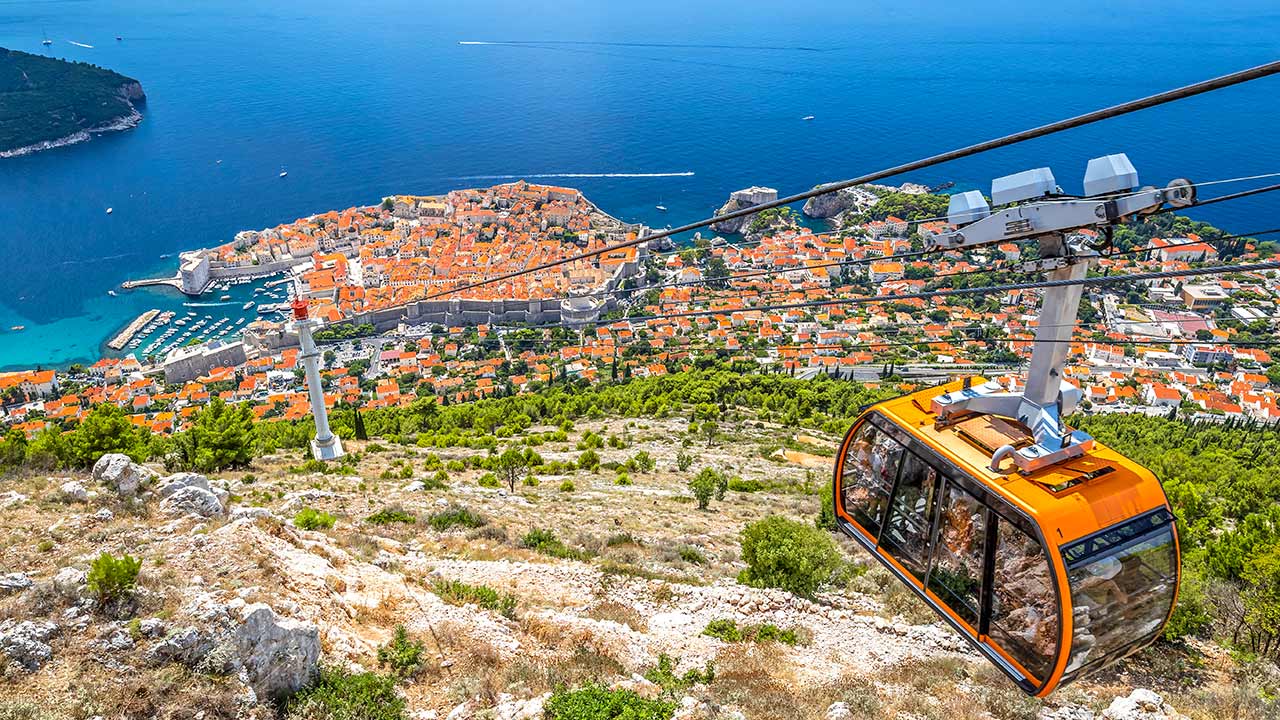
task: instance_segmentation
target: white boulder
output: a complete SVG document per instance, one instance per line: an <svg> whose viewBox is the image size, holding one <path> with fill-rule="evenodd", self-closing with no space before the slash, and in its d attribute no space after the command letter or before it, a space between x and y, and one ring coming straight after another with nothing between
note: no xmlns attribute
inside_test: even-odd
<svg viewBox="0 0 1280 720"><path fill-rule="evenodd" d="M173 491L161 500L161 510L167 514L176 516L195 515L204 518L212 518L224 516L226 512L224 505L214 493L206 488L193 485L182 487Z"/></svg>
<svg viewBox="0 0 1280 720"><path fill-rule="evenodd" d="M1143 688L1137 688L1132 691L1128 697L1116 697L1101 716L1102 720L1186 720L1186 716L1180 713L1164 702L1163 698L1153 691Z"/></svg>
<svg viewBox="0 0 1280 720"><path fill-rule="evenodd" d="M73 480L69 480L61 485L59 489L59 498L65 502L74 503L80 503L89 501L89 494L87 490L81 482Z"/></svg>
<svg viewBox="0 0 1280 720"><path fill-rule="evenodd" d="M27 589L34 583L26 574L19 572L4 574L0 576L0 595L17 593Z"/></svg>
<svg viewBox="0 0 1280 720"><path fill-rule="evenodd" d="M36 672L52 658L52 647L47 643L59 628L52 622L27 620L20 622L8 620L0 624L0 651L7 655L12 662L27 672Z"/></svg>
<svg viewBox="0 0 1280 720"><path fill-rule="evenodd" d="M273 701L298 691L310 681L317 670L320 650L319 631L314 625L279 616L266 604L258 603L244 607L241 611L241 624L233 631L232 640L249 685L261 701Z"/></svg>
<svg viewBox="0 0 1280 720"><path fill-rule="evenodd" d="M92 468L92 475L95 480L109 487L123 497L134 497L143 486L150 483L157 475L153 471L135 463L126 455L119 453L108 453L99 458Z"/></svg>

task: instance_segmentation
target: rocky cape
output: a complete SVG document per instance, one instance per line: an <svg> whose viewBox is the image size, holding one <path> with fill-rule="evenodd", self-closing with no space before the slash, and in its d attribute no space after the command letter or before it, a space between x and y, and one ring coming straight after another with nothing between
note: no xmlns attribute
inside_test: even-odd
<svg viewBox="0 0 1280 720"><path fill-rule="evenodd" d="M16 157L87 141L95 135L126 130L137 126L143 117L139 109L147 100L140 81L85 63L76 63L0 48L0 158Z"/></svg>

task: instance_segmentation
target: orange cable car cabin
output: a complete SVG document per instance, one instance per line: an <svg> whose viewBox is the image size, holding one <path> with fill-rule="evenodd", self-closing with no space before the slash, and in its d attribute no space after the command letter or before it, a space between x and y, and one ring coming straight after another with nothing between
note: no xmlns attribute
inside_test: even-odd
<svg viewBox="0 0 1280 720"><path fill-rule="evenodd" d="M1159 482L1150 471L1095 441L1078 456L1029 472L992 471L992 456L1003 446L1027 447L1032 438L1022 425L995 415L971 413L944 419L930 405L936 397L970 386L965 380L872 405L856 421L842 443L835 466L834 495L838 527L870 552L987 658L1030 695L1045 696L1057 688L1146 646L1158 636L1173 609L1178 585L1180 560L1173 516Z"/></svg>

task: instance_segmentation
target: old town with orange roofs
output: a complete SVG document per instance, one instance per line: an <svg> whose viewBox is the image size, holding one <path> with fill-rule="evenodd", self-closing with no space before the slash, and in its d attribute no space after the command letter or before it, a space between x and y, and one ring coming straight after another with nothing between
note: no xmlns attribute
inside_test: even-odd
<svg viewBox="0 0 1280 720"><path fill-rule="evenodd" d="M328 326L320 332L326 402L375 407L407 404L423 398L452 402L534 390L553 381L607 382L676 372L716 358L763 371L806 377L825 375L875 383L982 373L1012 381L1030 353L1039 298L1033 290L917 299L913 295L975 276L984 284L1011 282L998 272L1019 262L1025 250L1011 244L932 257L928 263L881 259L919 249L924 236L949 229L942 219L911 220L875 211L878 197L924 194L919 185L863 190L859 206L832 219L833 230L806 228L794 212L751 223L739 232L673 244L647 241L575 261L575 255L646 236L650 228L609 217L575 189L519 182L434 196L390 196L378 205L322 213L270 229L242 232L224 246L182 254L180 273L168 282L193 295L219 284L275 275ZM1195 283L1149 282L1089 289L1071 350L1069 378L1083 388L1088 412L1133 412L1270 423L1280 420L1280 366L1263 348L1274 342L1280 281L1274 273L1231 275ZM282 316L264 315L234 337L174 348L164 355L109 354L91 365L0 373L0 424L34 435L50 424L72 425L99 403L124 407L133 422L159 433L179 432L212 397L249 405L260 420L303 418L309 414L296 337ZM1218 263L1225 247L1176 225L1166 236L1140 238L1135 251L1101 259L1095 271L1107 274ZM1277 252L1275 243L1250 239L1230 246L1231 259L1245 262ZM472 288L473 283L557 261L552 268ZM810 301L869 297L874 301L794 307Z"/></svg>

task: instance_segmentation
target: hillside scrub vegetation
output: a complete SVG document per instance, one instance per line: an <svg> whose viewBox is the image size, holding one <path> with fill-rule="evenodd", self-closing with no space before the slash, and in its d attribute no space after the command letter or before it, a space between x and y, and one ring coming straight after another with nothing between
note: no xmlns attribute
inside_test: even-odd
<svg viewBox="0 0 1280 720"><path fill-rule="evenodd" d="M131 115L135 108L121 89L138 81L89 63L66 61L18 51L0 48L0 151L11 150L61 138Z"/></svg>

